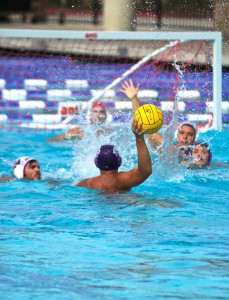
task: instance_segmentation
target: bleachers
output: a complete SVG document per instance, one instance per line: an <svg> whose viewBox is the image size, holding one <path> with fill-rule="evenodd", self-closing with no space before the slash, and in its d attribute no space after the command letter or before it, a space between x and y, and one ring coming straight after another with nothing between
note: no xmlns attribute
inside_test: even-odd
<svg viewBox="0 0 229 300"><path fill-rule="evenodd" d="M25 120L33 120L32 114L61 114L61 109L65 103L69 102L78 104L89 100L103 89L132 66L131 64L112 64L83 62L75 63L69 58L65 57L59 58L40 58L18 57L14 59L1 58L0 63L0 113L2 116L0 120L5 120L4 114L9 121L10 120L19 118ZM154 71L152 65L147 69L143 68L130 76L135 82L141 84L139 95L140 101L147 103L151 98L152 102L168 112L172 106L165 104L169 101L174 102L177 90L174 87L176 83L174 73L165 71L151 78L150 72ZM203 113L210 113L206 103L208 101L212 102L212 74L204 72L197 75L193 73L184 74L183 80L185 83L186 93L180 94L181 107L183 112ZM127 101L126 97L119 91L120 85L115 89L113 89L103 96L105 104L109 109L118 109L115 104L121 101ZM228 102L229 94L229 77L227 73L223 73L223 101ZM228 123L228 106L226 105L223 110L224 115L223 120ZM123 117L114 116L114 120L118 120ZM114 103L113 107L110 103Z"/></svg>

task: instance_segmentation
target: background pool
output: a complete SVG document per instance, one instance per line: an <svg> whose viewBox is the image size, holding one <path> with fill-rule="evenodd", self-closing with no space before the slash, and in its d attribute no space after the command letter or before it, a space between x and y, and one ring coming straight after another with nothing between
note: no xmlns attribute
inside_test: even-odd
<svg viewBox="0 0 229 300"><path fill-rule="evenodd" d="M0 168L3 176L11 174L11 165L16 158L23 155L30 155L36 157L40 163L44 179L39 182L27 182L22 180L6 183L0 183L1 215L0 295L1 299L142 299L228 299L229 289L229 230L228 208L229 198L229 168L219 167L208 170L187 170L183 167L159 163L153 153L152 158L156 161L153 174L145 183L128 193L108 195L97 191L91 191L74 187L78 180L98 173L93 164L93 159L99 144L108 141L87 139L79 142L47 143L46 138L54 136L54 132L15 129L10 131L1 131L1 155ZM221 132L209 131L198 138L210 141L213 154L213 162L229 162L228 148L229 136L228 128L224 128ZM124 159L123 170L135 166L136 160L133 136L128 128L121 131L111 139L117 146Z"/></svg>

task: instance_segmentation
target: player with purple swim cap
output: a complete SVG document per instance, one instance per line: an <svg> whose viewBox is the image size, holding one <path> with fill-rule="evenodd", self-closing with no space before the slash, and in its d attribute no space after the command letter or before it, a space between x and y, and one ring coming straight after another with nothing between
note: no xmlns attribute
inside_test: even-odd
<svg viewBox="0 0 229 300"><path fill-rule="evenodd" d="M144 139L144 131L141 125L138 127L137 121L133 119L132 124L132 130L135 136L138 155L138 166L135 168L127 172L119 172L118 170L121 165L122 160L116 148L112 145L102 145L95 158L95 162L96 166L100 169L100 176L84 179L75 186L81 187L85 187L91 189L100 190L108 192L124 192L128 191L133 187L138 185L142 183L151 175L152 171L152 164L150 155Z"/></svg>
<svg viewBox="0 0 229 300"><path fill-rule="evenodd" d="M102 145L96 157L95 158L95 164L101 171L105 171L116 170L120 167L122 162L122 158L120 157L118 152L114 145Z"/></svg>

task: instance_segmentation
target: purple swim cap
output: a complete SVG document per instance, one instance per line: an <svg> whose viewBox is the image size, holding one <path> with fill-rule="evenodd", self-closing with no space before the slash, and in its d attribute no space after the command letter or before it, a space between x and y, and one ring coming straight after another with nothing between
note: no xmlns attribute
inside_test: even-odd
<svg viewBox="0 0 229 300"><path fill-rule="evenodd" d="M102 171L105 171L116 170L120 167L122 160L122 158L120 157L118 152L114 145L104 145L100 147L100 149L97 154L94 161L97 168L98 168Z"/></svg>

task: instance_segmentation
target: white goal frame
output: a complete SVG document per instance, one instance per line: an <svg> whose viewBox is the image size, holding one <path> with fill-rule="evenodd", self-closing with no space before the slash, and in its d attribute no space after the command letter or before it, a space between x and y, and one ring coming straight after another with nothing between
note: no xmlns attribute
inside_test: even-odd
<svg viewBox="0 0 229 300"><path fill-rule="evenodd" d="M213 60L212 64L213 70L213 123L212 128L216 130L220 130L222 126L222 32L102 32L63 30L44 30L22 29L0 29L0 38L26 38L49 39L72 39L76 40L78 39L82 40L86 39L105 40L128 40L132 41L151 40L183 41L194 40L207 40L213 42Z"/></svg>

